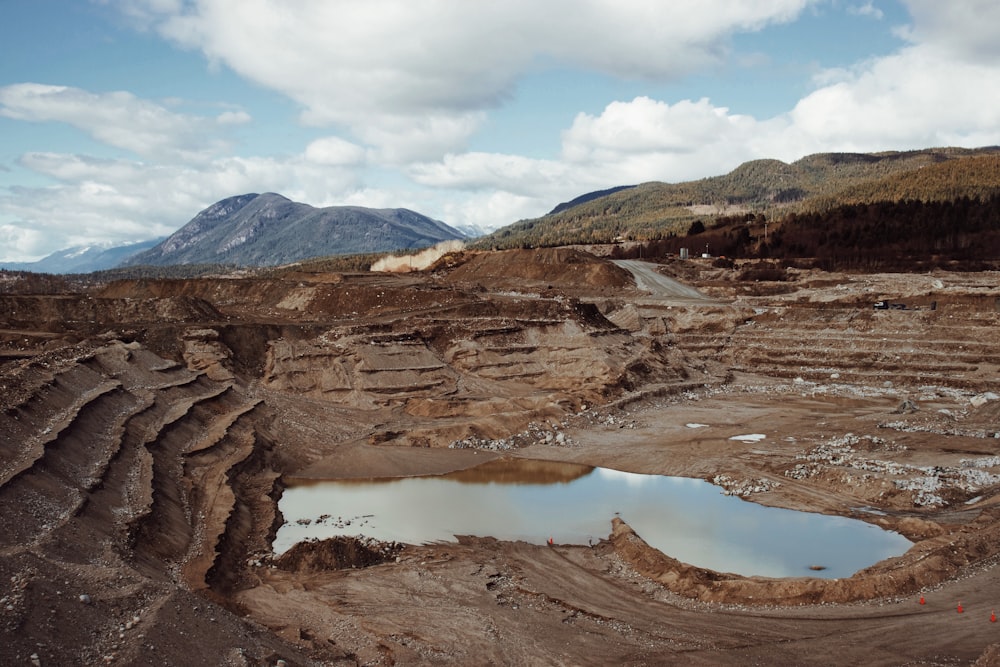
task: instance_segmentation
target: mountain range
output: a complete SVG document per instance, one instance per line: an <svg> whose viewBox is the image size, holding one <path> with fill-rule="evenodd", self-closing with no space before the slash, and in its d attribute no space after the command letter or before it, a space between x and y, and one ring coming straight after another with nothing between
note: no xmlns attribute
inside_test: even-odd
<svg viewBox="0 0 1000 667"><path fill-rule="evenodd" d="M159 266L183 264L228 264L244 266L273 266L321 256L370 253L427 247L442 241L467 238L462 232L443 223L407 209L374 209L355 206L335 206L319 208L296 202L276 193L251 193L224 199L203 210L179 230L151 249L130 257L122 266L148 265Z"/></svg>
<svg viewBox="0 0 1000 667"><path fill-rule="evenodd" d="M744 216L776 222L788 216L827 212L844 205L907 201L952 202L962 198L981 200L1000 195L1000 147L971 148L934 148L903 152L814 154L791 163L774 160L755 160L742 164L728 174L681 183L654 182L615 187L585 194L558 205L542 218L519 221L478 239L474 244L481 248L504 248L665 239L682 235L696 223L709 229L715 220ZM407 209L374 209L355 206L313 207L274 193L252 193L226 198L206 208L167 239L113 248L73 248L57 252L37 262L0 264L3 269L55 273L84 273L118 267L200 265L274 266L312 258L361 255L427 247L448 239L466 240L479 234L459 229Z"/></svg>
<svg viewBox="0 0 1000 667"><path fill-rule="evenodd" d="M655 239L684 233L696 220L710 221L714 218L752 213L774 219L795 212L824 211L841 204L912 199L942 201L963 197L987 197L1000 191L1000 146L973 149L937 148L901 152L813 154L791 163L770 159L747 161L728 174L680 183L651 182L599 191L560 205L543 217L515 222L475 241L482 248L505 248L610 242L620 239Z"/></svg>
<svg viewBox="0 0 1000 667"><path fill-rule="evenodd" d="M28 271L38 273L64 274L87 273L109 269L119 266L131 256L150 249L163 240L163 238L130 244L110 247L95 246L78 246L60 250L34 262L0 262L0 268L12 271Z"/></svg>

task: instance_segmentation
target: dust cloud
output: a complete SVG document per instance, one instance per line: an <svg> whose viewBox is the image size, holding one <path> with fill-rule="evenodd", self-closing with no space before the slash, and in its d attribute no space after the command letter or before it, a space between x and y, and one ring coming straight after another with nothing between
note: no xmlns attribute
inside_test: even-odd
<svg viewBox="0 0 1000 667"><path fill-rule="evenodd" d="M373 263L370 270L376 272L389 272L402 273L427 269L441 257L448 253L462 251L466 245L460 240L451 240L439 243L414 255L397 256L391 255L382 258Z"/></svg>

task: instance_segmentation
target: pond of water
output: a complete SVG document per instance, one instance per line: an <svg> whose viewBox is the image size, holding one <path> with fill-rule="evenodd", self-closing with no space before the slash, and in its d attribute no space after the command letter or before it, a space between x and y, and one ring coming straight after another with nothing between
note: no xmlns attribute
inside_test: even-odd
<svg viewBox="0 0 1000 667"><path fill-rule="evenodd" d="M587 544L608 536L612 517L619 515L651 546L683 562L717 571L772 577L811 576L830 578L846 577L881 560L902 554L912 545L905 537L859 520L767 507L722 494L720 488L702 480L627 473L609 469L531 460L500 460L443 476L318 482L286 488L279 505L286 522L278 531L273 547L280 554L303 539L358 535L413 544L455 540L456 535L485 536L543 544L551 537L555 543Z"/></svg>

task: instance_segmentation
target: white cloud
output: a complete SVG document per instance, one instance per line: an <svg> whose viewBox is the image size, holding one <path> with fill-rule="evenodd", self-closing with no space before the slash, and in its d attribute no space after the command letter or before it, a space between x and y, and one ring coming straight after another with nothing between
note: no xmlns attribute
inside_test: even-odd
<svg viewBox="0 0 1000 667"><path fill-rule="evenodd" d="M575 163L603 162L637 154L664 153L684 155L697 152L702 146L729 139L745 117L730 115L727 108L715 107L705 98L695 102L684 100L672 105L645 97L639 97L629 102L612 102L598 118L584 113L578 114L571 128L563 135L563 155L569 161Z"/></svg>
<svg viewBox="0 0 1000 667"><path fill-rule="evenodd" d="M503 4L449 0L373 0L369 2L302 0L292 8L283 0L203 0L182 4L165 0L125 0L122 9L176 43L202 52L210 61L226 65L245 78L286 95L303 106L303 120L314 125L342 125L386 155L386 160L433 159L450 152L459 152L482 121L481 111L496 107L512 96L516 79L541 61L595 69L615 76L664 79L679 76L723 59L729 38L734 32L757 30L771 23L790 21L815 0L772 0L763 3L738 0L693 0L654 4L644 0L509 0Z"/></svg>
<svg viewBox="0 0 1000 667"><path fill-rule="evenodd" d="M374 114L365 119L364 124L355 126L355 133L368 144L375 147L374 151L375 159L383 164L396 165L439 157L443 148L463 145L476 132L485 116L481 111L468 113L442 114L433 113L412 116L388 114Z"/></svg>
<svg viewBox="0 0 1000 667"><path fill-rule="evenodd" d="M439 188L476 190L497 188L513 193L535 196L551 192L555 183L565 180L569 176L566 165L556 161L535 159L516 155L474 152L456 155L447 155L439 162L413 164L407 170L412 179L419 184Z"/></svg>
<svg viewBox="0 0 1000 667"><path fill-rule="evenodd" d="M967 49L960 35L982 33L980 21L1000 11L992 6L979 17L948 4L913 0L915 22L908 34L914 43L888 56L859 63L850 69L826 70L815 75L816 88L788 112L769 119L755 119L714 105L707 99L666 102L643 97L609 103L599 115L580 113L563 135L561 159L557 161L475 153L447 156L435 164L422 164L410 170L414 179L423 184L485 191L491 187L540 199L537 208L543 210L541 197L559 188L547 189L544 185L557 183L567 197L608 186L654 180L677 181L724 173L745 161L758 158L776 158L791 161L813 152L899 150L952 145L971 147L1000 143L1000 67L987 48Z"/></svg>
<svg viewBox="0 0 1000 667"><path fill-rule="evenodd" d="M243 111L227 111L220 114L216 117L216 122L221 125L239 125L248 123L252 121L252 117L247 113Z"/></svg>
<svg viewBox="0 0 1000 667"><path fill-rule="evenodd" d="M1000 5L993 0L963 0L959 2L942 2L934 0L903 0L913 19L911 25L899 30L900 34L915 44L934 47L949 60L955 59L978 64L1000 65L1000 43L995 31L1000 23Z"/></svg>
<svg viewBox="0 0 1000 667"><path fill-rule="evenodd" d="M848 13L860 16L864 16L880 20L885 17L882 10L874 6L873 0L870 0L862 5L852 5L847 8Z"/></svg>
<svg viewBox="0 0 1000 667"><path fill-rule="evenodd" d="M327 203L344 203L345 194L356 190L359 185L356 174L350 169L313 163L302 155L284 159L228 157L186 165L181 164L157 165L126 160L99 159L67 154L29 153L19 159L20 166L56 180L57 184L41 188L15 188L0 192L0 214L6 222L0 235L9 240L0 259L19 259L26 255L35 259L62 248L89 242L118 242L143 240L171 233L189 220L202 208L225 197L250 192L277 191L293 199L316 205Z"/></svg>
<svg viewBox="0 0 1000 667"><path fill-rule="evenodd" d="M0 87L0 115L12 119L37 122L63 122L82 130L106 145L127 150L144 157L195 160L204 159L226 147L226 143L216 136L218 125L211 119L175 113L158 104L141 99L126 91L95 93L73 87L35 83L20 83ZM249 115L238 112L227 112L218 117L217 122L222 125L249 121Z"/></svg>
<svg viewBox="0 0 1000 667"><path fill-rule="evenodd" d="M811 142L828 150L863 150L900 149L947 145L975 146L1000 143L1000 65L952 59L937 45L920 44L871 62L853 72L836 72L827 84L803 98L789 114L796 129Z"/></svg>
<svg viewBox="0 0 1000 667"><path fill-rule="evenodd" d="M365 149L358 145L335 136L329 136L312 141L306 148L304 155L307 161L321 165L333 165L337 166L362 164L365 158Z"/></svg>
<svg viewBox="0 0 1000 667"><path fill-rule="evenodd" d="M514 210L526 214L518 217L541 215L556 204L588 191L616 185L658 180L676 181L717 174L769 149L767 136L774 137L788 128L785 121L758 122L749 117L729 113L727 109L713 106L707 99L679 102L674 106L642 96L628 102L611 102L600 115L578 114L571 127L564 132L560 159L538 159L515 155L475 152L445 155L440 161L411 164L405 171L416 183L430 187L484 193L499 191L511 196L501 208L494 199L492 210Z"/></svg>
<svg viewBox="0 0 1000 667"><path fill-rule="evenodd" d="M53 247L46 231L13 224L2 224L0 228L0 247L5 249L4 255L0 260L7 261L32 261L43 257L58 249L65 247L71 247L71 243L62 244L58 247Z"/></svg>
<svg viewBox="0 0 1000 667"><path fill-rule="evenodd" d="M184 10L185 0L93 0L99 4L113 4L140 29L144 30L148 29L163 15L179 13Z"/></svg>
<svg viewBox="0 0 1000 667"><path fill-rule="evenodd" d="M519 220L536 217L545 213L553 207L551 200L525 196L498 189L494 190L470 193L456 193L441 202L442 219L449 224L457 226L470 226L485 230L491 230L497 228L499 220L506 224Z"/></svg>
<svg viewBox="0 0 1000 667"><path fill-rule="evenodd" d="M594 189L653 180L680 181L724 173L749 159L772 158L792 161L814 152L904 150L938 146L979 146L1000 144L1000 68L985 57L976 62L949 57L949 50L939 41L905 47L895 54L861 63L849 70L827 70L816 75L817 89L803 98L791 111L763 121L713 105L708 99L670 103L645 97L609 103L599 115L580 113L563 135L560 160L538 160L512 155L478 153L450 154L440 160L411 166L408 173L418 184L473 192L448 209L455 215L491 226L545 213L554 203ZM504 212L508 218L489 218Z"/></svg>
<svg viewBox="0 0 1000 667"><path fill-rule="evenodd" d="M996 39L995 26L1000 24L1000 5L990 0L971 0L967 2L936 2L932 0L904 0L913 22L899 31L911 44L890 55L858 64L853 69L822 72L817 79L822 86L799 101L789 116L799 137L825 150L848 150L867 151L949 145L980 146L1000 143L1000 42Z"/></svg>
<svg viewBox="0 0 1000 667"><path fill-rule="evenodd" d="M86 240L137 240L173 231L206 205L233 194L271 190L317 206L339 204L411 208L453 224L493 227L545 213L558 203L595 189L653 180L680 181L724 173L749 159L774 157L790 161L812 152L899 150L945 145L1000 145L1000 42L992 33L1000 21L1000 6L991 1L904 0L913 20L898 31L908 42L893 54L817 73L810 91L792 108L769 119L749 117L705 98L661 100L646 96L603 102L603 110L577 114L561 134L561 152L546 159L465 150L494 107L516 101L516 81L534 67L588 68L618 77L668 79L724 60L730 35L794 19L811 0L672 2L554 0L484 3L449 0L297 1L294 10L279 0L119 0L121 9L140 24L299 104L304 122L330 128L289 157L236 157L225 134L254 119L233 105L214 117L177 113L184 100L152 102L122 91L96 93L77 88L30 83L0 86L0 116L22 121L66 123L143 160L106 160L60 153L26 153L17 165L52 180L49 187L0 189L0 246L8 253L42 254ZM877 3L857 0L848 11L878 17Z"/></svg>

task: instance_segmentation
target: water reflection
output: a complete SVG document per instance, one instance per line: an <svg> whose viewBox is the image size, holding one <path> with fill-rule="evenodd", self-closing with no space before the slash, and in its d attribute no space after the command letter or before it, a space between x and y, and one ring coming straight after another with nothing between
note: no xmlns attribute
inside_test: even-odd
<svg viewBox="0 0 1000 667"><path fill-rule="evenodd" d="M766 507L721 494L719 488L701 480L636 474L569 464L515 459L490 463L443 476L324 482L287 488L279 504L286 523L278 533L273 548L279 554L302 539L354 534L415 544L454 540L455 535L478 535L543 544L550 536L557 543L585 544L608 536L611 518L618 513L650 545L678 560L723 572L774 577L798 576L845 577L880 560L904 553L912 544L901 536L857 520ZM821 571L810 570L811 565L827 568Z"/></svg>

